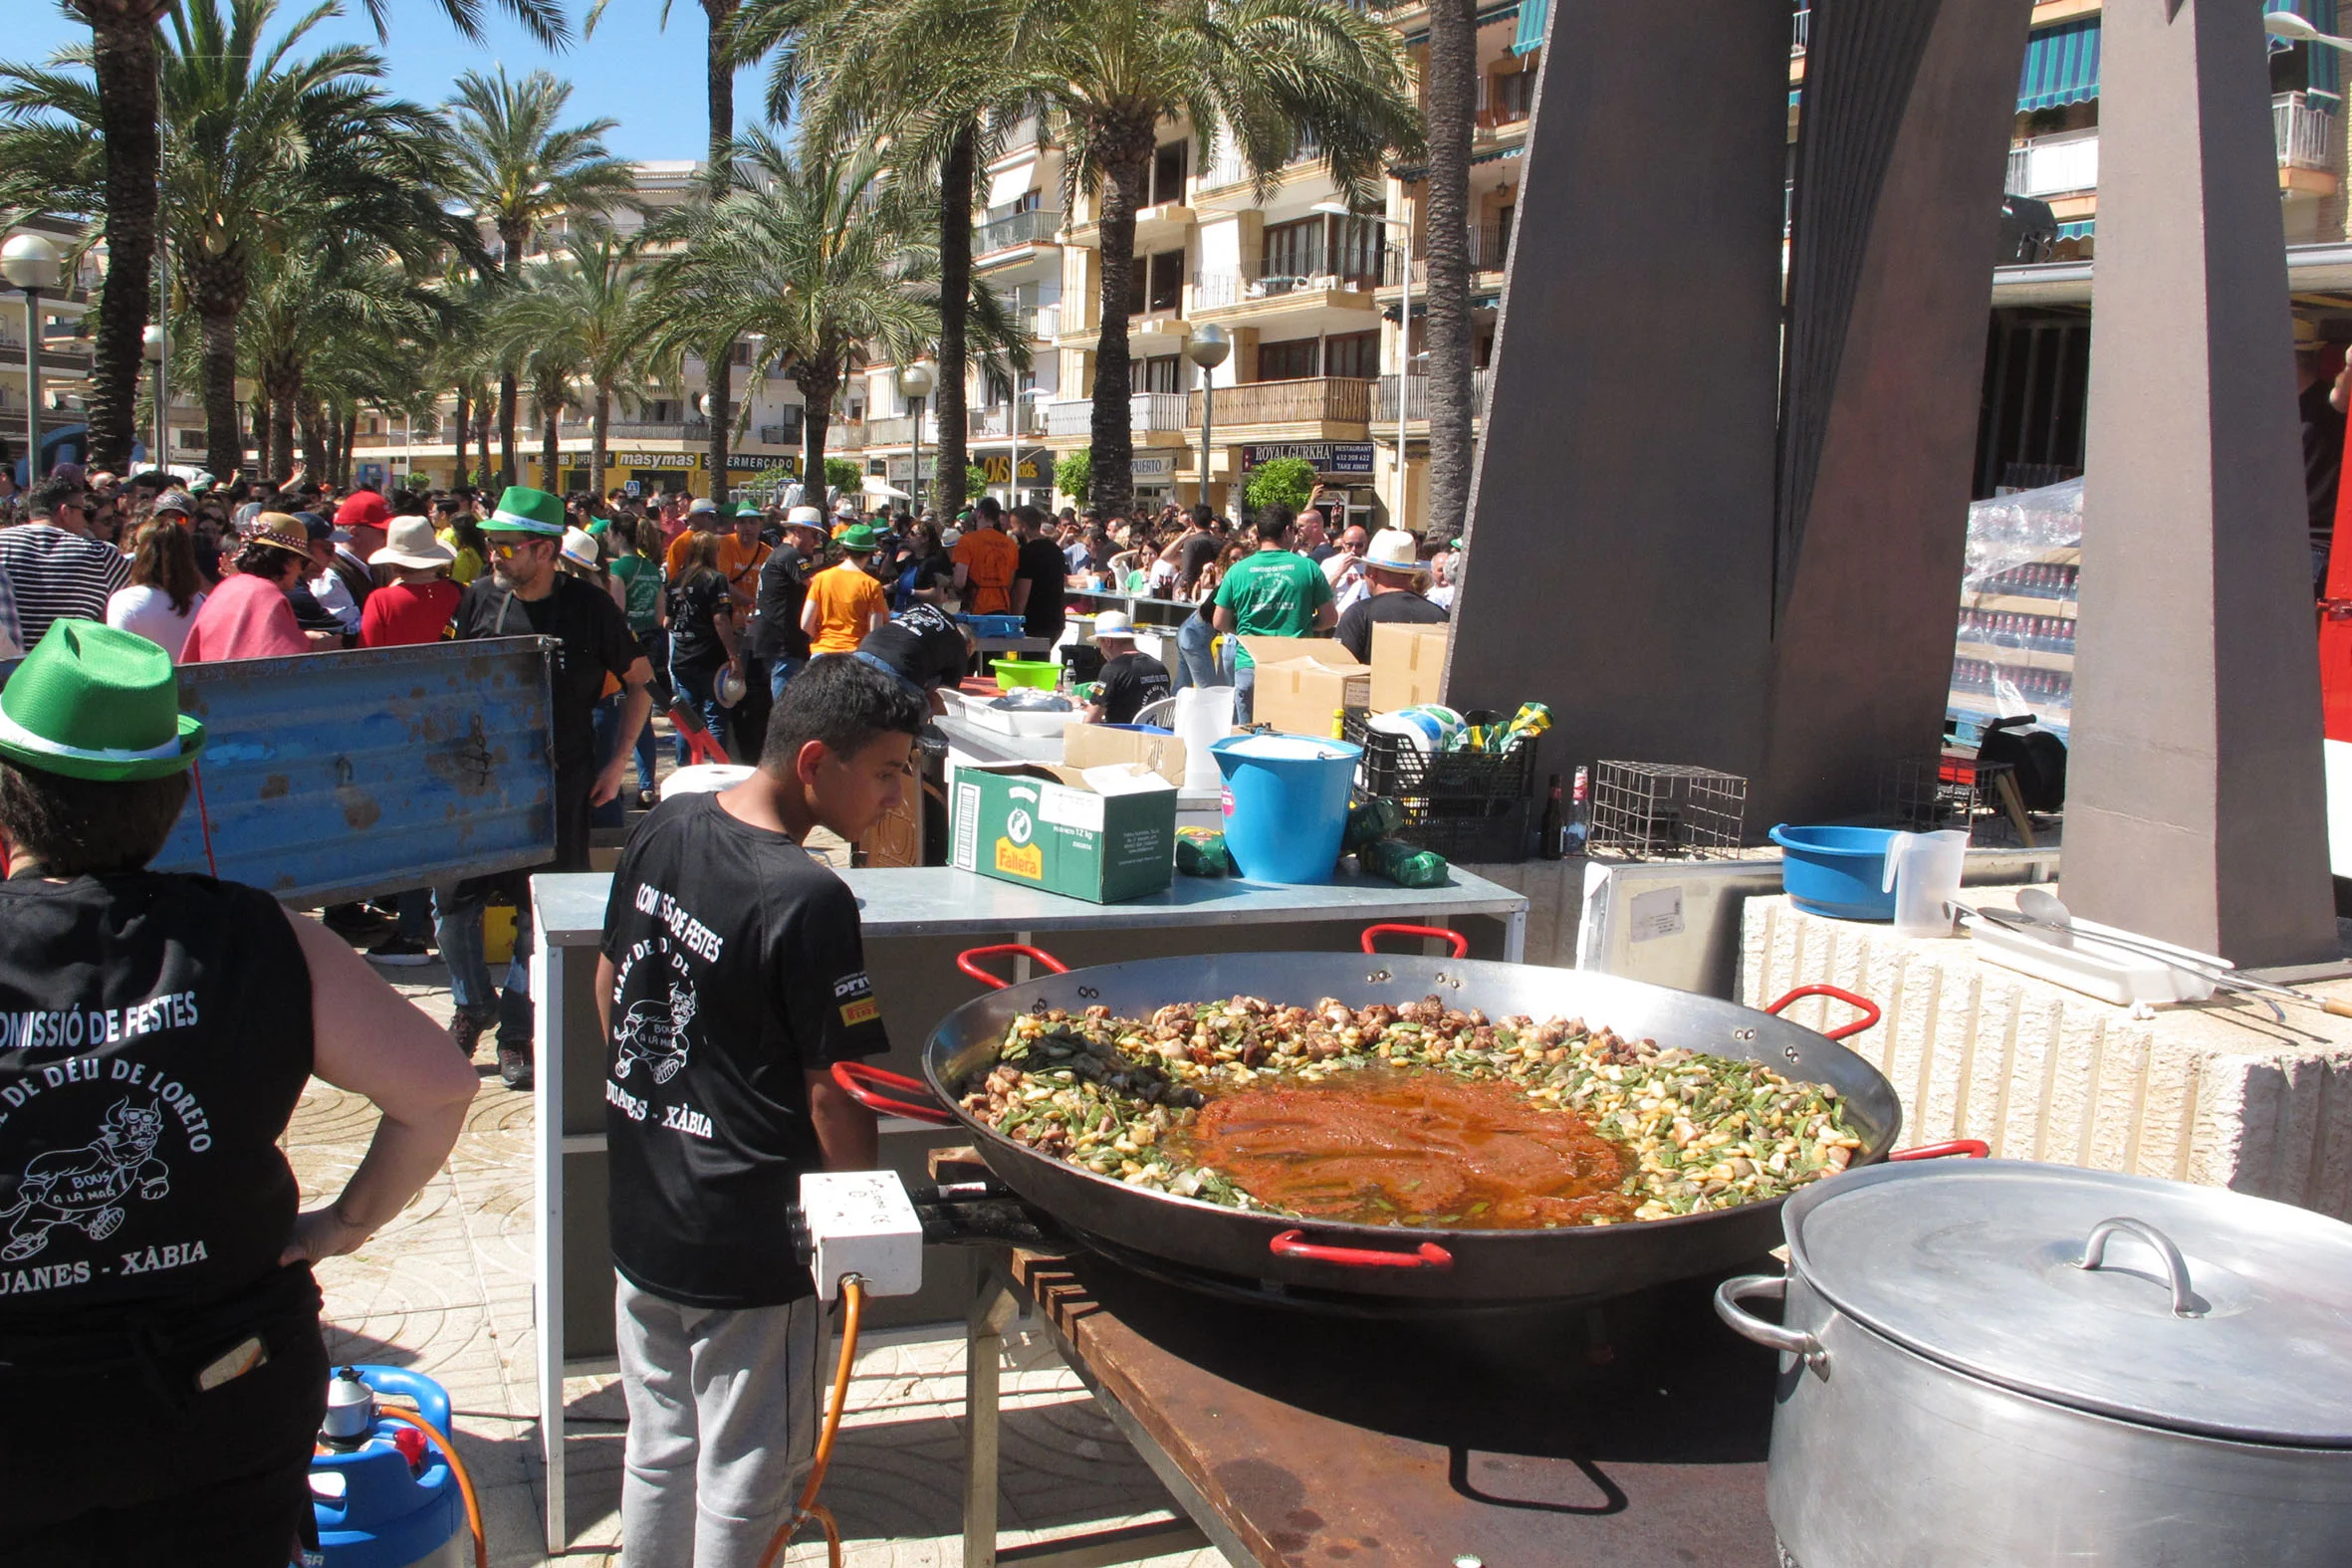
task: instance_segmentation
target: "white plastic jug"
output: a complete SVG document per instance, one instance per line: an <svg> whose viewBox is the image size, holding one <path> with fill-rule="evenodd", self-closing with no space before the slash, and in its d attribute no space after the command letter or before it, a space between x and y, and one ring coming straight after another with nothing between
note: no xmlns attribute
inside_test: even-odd
<svg viewBox="0 0 2352 1568"><path fill-rule="evenodd" d="M1960 830L1941 830L1927 833L1895 833L1887 844L1882 891L1893 890L1896 896L1893 929L1899 936L1948 937L1954 928L1944 906L1959 896L1969 834Z"/></svg>
<svg viewBox="0 0 2352 1568"><path fill-rule="evenodd" d="M1187 748L1184 788L1189 792L1213 792L1221 789L1224 779L1210 748L1232 731L1236 690L1230 686L1192 687L1176 693L1170 726Z"/></svg>

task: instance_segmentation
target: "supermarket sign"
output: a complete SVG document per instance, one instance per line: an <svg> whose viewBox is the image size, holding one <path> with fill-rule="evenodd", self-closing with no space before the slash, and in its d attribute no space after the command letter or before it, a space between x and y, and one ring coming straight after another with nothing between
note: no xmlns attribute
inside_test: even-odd
<svg viewBox="0 0 2352 1568"><path fill-rule="evenodd" d="M1297 442L1245 444L1241 448L1241 466L1244 472L1254 471L1265 463L1279 459L1294 458L1310 462L1319 475L1350 476L1370 476L1374 471L1374 447L1372 443Z"/></svg>
<svg viewBox="0 0 2352 1568"><path fill-rule="evenodd" d="M619 451L607 455L608 467L621 470L706 471L708 466L708 453ZM742 455L730 453L727 464L729 474L778 472L788 477L797 476L800 470L799 457Z"/></svg>

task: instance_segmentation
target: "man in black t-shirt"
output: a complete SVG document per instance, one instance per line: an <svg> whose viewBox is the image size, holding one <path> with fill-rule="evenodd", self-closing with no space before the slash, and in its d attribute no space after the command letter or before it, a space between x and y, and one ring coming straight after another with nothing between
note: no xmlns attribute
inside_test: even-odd
<svg viewBox="0 0 2352 1568"><path fill-rule="evenodd" d="M1103 657L1099 697L1086 708L1086 723L1131 724L1140 709L1171 694L1171 674L1160 660L1136 650L1131 623L1124 612L1106 609L1094 616L1094 640Z"/></svg>
<svg viewBox="0 0 2352 1568"><path fill-rule="evenodd" d="M607 1037L606 1119L617 1347L629 1417L621 1499L625 1557L643 1565L754 1561L793 1503L790 1486L812 1451L818 1419L820 1315L809 1270L795 1261L789 1230L804 1173L871 1169L877 1162L875 1119L833 1082L831 1065L883 1051L888 1044L863 960L856 899L831 871L799 847L816 826L855 841L898 806L911 779L914 736L927 717L922 699L891 673L854 657L817 659L788 686L773 715L757 771L734 788L664 800L637 827L614 872L594 995Z"/></svg>
<svg viewBox="0 0 2352 1568"><path fill-rule="evenodd" d="M1375 536L1363 560L1367 593L1339 617L1334 638L1360 662L1369 662L1372 627L1379 623L1438 624L1450 619L1446 610L1425 598L1418 589L1428 569L1419 561L1416 540L1410 533L1390 529Z"/></svg>
<svg viewBox="0 0 2352 1568"><path fill-rule="evenodd" d="M618 794L632 752L618 747L609 759L597 758L591 717L609 675L622 681L627 697L617 735L637 735L650 717L650 664L638 650L622 610L601 586L556 569L565 524L563 502L552 494L511 486L480 530L488 543L492 571L467 586L454 615L455 637L463 639L540 635L558 639L549 718L554 760L555 857L544 870L588 870L588 811ZM495 1018L501 1079L512 1089L531 1086L534 1014L527 976L532 934L526 873L506 873L435 891L437 942L450 972L453 1003L452 1038L469 1059L484 1028ZM513 898L517 912L515 945L503 994L494 994L483 952L482 915L495 894Z"/></svg>
<svg viewBox="0 0 2352 1568"><path fill-rule="evenodd" d="M785 687L811 657L810 638L801 625L811 565L822 559L826 536L823 512L814 506L792 506L783 525L783 537L761 568L752 634L754 655L769 662L772 701L781 699Z"/></svg>
<svg viewBox="0 0 2352 1568"><path fill-rule="evenodd" d="M1065 592L1069 563L1062 551L1052 540L1042 537L1042 515L1036 507L1023 506L1012 509L1013 533L1020 546L1012 591L1012 610L1025 616L1024 636L1053 643L1059 638L1065 626Z"/></svg>

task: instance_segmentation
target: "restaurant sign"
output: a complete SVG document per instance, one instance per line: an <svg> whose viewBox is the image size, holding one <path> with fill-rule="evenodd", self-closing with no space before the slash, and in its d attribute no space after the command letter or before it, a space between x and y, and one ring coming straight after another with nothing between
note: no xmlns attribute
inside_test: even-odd
<svg viewBox="0 0 2352 1568"><path fill-rule="evenodd" d="M1270 461L1287 458L1302 459L1312 464L1319 475L1368 476L1374 472L1374 448L1372 443L1294 442L1246 444L1241 447L1241 466L1244 472L1250 472Z"/></svg>

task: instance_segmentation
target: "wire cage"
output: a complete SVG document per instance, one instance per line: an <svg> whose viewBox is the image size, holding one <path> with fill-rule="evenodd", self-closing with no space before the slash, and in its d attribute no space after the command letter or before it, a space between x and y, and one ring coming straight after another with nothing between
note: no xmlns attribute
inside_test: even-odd
<svg viewBox="0 0 2352 1568"><path fill-rule="evenodd" d="M1883 825L1911 832L1928 832L1943 828L1951 817L1968 813L1970 801L1967 787L1957 790L1943 779L1943 759L1939 753L1898 758L1880 776L1877 817Z"/></svg>
<svg viewBox="0 0 2352 1568"><path fill-rule="evenodd" d="M1642 858L1685 856L1696 858L1736 852L1743 844L1749 781L1744 777L1693 766L1602 760L1595 768L1592 784L1589 847Z"/></svg>

